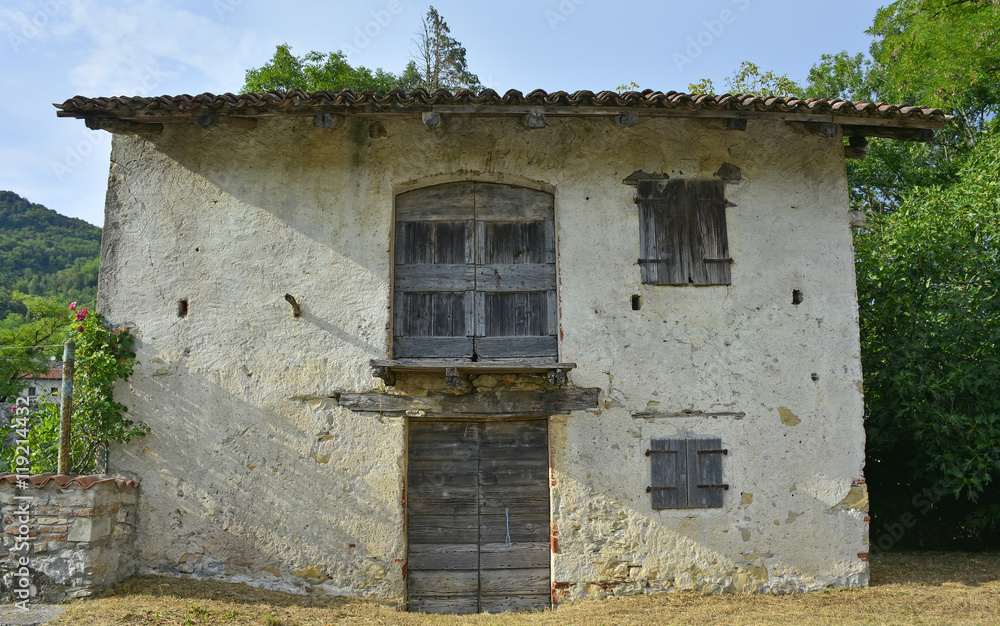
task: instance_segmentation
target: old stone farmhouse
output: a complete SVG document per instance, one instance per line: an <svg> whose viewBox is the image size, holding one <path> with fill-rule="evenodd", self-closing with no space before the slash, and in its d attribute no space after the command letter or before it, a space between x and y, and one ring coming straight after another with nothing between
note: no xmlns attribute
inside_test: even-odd
<svg viewBox="0 0 1000 626"><path fill-rule="evenodd" d="M868 533L861 373L851 228L862 218L849 212L844 158L863 158L867 136L925 141L946 122L940 110L836 101L658 93L410 93L287 93L67 100L57 112L113 134L98 306L110 321L137 329L140 366L119 397L152 433L112 452L111 472L140 482L136 551L140 571L213 577L311 593L368 595L408 603L414 610L468 612L547 607L565 599L677 589L791 591L867 584Z"/></svg>

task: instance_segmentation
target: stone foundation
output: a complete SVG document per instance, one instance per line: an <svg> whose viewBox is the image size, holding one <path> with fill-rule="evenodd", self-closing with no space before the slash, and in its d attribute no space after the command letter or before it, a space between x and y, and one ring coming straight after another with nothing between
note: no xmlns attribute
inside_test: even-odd
<svg viewBox="0 0 1000 626"><path fill-rule="evenodd" d="M47 474L32 476L20 481L14 475L0 476L0 503L2 507L4 530L0 554L0 602L8 603L30 601L58 602L68 598L87 596L135 573L135 523L138 494L138 482L103 476L76 476Z"/></svg>

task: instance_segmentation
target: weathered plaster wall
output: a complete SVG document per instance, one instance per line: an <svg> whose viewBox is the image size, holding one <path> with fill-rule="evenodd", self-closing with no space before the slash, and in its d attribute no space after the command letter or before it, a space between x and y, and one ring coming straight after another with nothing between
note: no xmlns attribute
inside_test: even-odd
<svg viewBox="0 0 1000 626"><path fill-rule="evenodd" d="M550 119L547 128L528 131L514 119L446 118L445 129L429 130L416 117L384 118L385 137L369 137L370 118L349 117L342 129L315 129L308 119L265 119L251 132L168 125L159 137L115 136L109 185L99 305L109 320L138 328L140 364L120 398L153 429L149 436L113 451L112 470L144 480L138 559L142 570L222 577L293 590L403 597L405 422L362 415L308 398L382 388L370 375L368 360L386 356L393 196L429 184L471 179L520 184L554 192L559 244L561 359L578 363L570 384L604 389L602 410L552 418L553 581L560 597L678 588L801 589L867 581L865 511L838 506L862 475L864 442L855 288L841 141L793 133L780 122L751 121L746 132L724 132L693 121L644 118L637 127L618 128L611 119ZM638 266L639 234L634 189L621 181L636 169L684 177L711 177L725 161L741 168L743 181L726 187L733 286L675 287L641 285ZM651 437L718 436L729 450L723 473L730 486L723 509L653 512L645 490L650 474L644 451ZM633 418L642 411L742 412L744 417ZM303 315L293 319L285 293L300 299ZM631 295L642 295L642 310L631 309ZM792 289L802 290L804 301L793 306ZM177 315L180 300L188 301L187 317Z"/></svg>

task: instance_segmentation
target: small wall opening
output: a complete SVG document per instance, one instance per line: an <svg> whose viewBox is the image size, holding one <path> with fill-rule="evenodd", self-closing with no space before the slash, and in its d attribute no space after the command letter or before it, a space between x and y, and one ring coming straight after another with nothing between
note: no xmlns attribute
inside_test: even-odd
<svg viewBox="0 0 1000 626"><path fill-rule="evenodd" d="M795 288L792 293L792 304L797 305L801 304L803 300L803 292Z"/></svg>
<svg viewBox="0 0 1000 626"><path fill-rule="evenodd" d="M631 295L631 306L632 310L637 311L641 309L642 303L642 299L641 295Z"/></svg>
<svg viewBox="0 0 1000 626"><path fill-rule="evenodd" d="M186 298L178 301L177 313L178 317L184 318L188 316L189 310L189 302Z"/></svg>

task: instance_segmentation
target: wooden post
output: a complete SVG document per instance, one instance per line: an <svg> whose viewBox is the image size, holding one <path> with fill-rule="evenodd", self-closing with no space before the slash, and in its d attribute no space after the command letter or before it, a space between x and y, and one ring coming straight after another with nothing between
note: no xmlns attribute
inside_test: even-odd
<svg viewBox="0 0 1000 626"><path fill-rule="evenodd" d="M70 339L65 342L63 360L63 374L61 390L61 416L59 442L58 465L58 474L68 474L70 469L71 440L72 393L75 364L75 343Z"/></svg>

